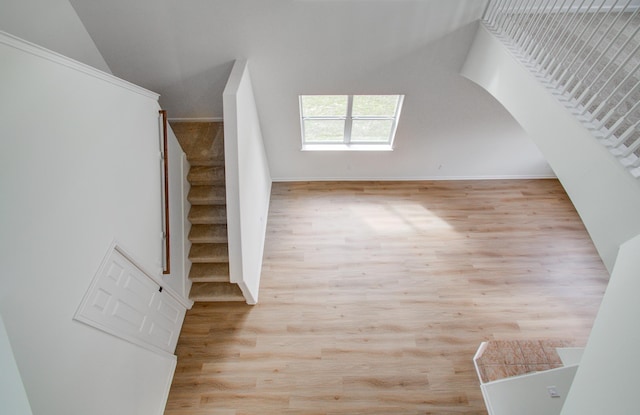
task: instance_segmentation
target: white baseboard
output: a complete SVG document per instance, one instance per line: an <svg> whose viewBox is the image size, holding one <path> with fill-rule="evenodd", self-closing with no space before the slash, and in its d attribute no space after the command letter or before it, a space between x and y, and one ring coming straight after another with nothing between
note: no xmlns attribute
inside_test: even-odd
<svg viewBox="0 0 640 415"><path fill-rule="evenodd" d="M557 179L556 175L489 175L487 176L434 176L412 177L272 177L272 182L299 182L340 181L456 181L479 180L526 180L549 179Z"/></svg>
<svg viewBox="0 0 640 415"><path fill-rule="evenodd" d="M177 365L177 358L172 360L171 361L172 367L170 368L170 372L167 380L166 381L165 387L163 392L163 396L161 397L159 410L157 415L163 415L165 411L173 379L175 374L175 370Z"/></svg>
<svg viewBox="0 0 640 415"><path fill-rule="evenodd" d="M199 118L168 118L169 123L170 122L223 122L223 117L201 117Z"/></svg>

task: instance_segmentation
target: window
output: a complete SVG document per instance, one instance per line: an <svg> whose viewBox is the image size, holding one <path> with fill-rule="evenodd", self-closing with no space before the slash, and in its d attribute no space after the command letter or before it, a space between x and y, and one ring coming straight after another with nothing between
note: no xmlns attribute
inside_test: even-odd
<svg viewBox="0 0 640 415"><path fill-rule="evenodd" d="M344 150L353 149L390 150L392 145L404 96L400 95L302 95L300 99L300 106L303 150Z"/></svg>

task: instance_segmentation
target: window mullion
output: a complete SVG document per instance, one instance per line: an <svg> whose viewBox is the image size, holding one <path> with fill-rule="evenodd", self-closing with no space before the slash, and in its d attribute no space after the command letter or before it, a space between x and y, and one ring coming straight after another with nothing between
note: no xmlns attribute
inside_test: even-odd
<svg viewBox="0 0 640 415"><path fill-rule="evenodd" d="M348 95L347 115L345 120L344 135L344 143L349 145L351 141L352 121L353 96L354 95Z"/></svg>

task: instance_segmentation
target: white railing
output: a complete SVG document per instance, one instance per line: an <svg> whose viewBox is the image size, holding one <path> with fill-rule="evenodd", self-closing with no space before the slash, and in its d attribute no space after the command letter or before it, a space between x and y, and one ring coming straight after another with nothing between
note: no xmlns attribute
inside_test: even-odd
<svg viewBox="0 0 640 415"><path fill-rule="evenodd" d="M516 57L522 61L584 124L637 179L640 175L640 0L490 0L483 18L484 25L507 45Z"/></svg>

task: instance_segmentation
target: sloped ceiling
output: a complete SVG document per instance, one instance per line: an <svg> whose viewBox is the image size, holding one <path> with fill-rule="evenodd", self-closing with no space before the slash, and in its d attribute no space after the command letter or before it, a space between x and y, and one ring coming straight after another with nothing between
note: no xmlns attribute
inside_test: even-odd
<svg viewBox="0 0 640 415"><path fill-rule="evenodd" d="M222 93L235 58L248 59L269 166L274 180L306 180L536 177L553 175L540 153L513 119L488 93L458 74L477 31L478 21L487 4L485 0L69 0L114 74L161 94L160 102L172 118L222 118ZM302 152L298 100L301 94L406 94L393 152Z"/></svg>
<svg viewBox="0 0 640 415"><path fill-rule="evenodd" d="M399 58L452 34L479 18L486 5L483 0L110 0L70 0L97 46L115 75L160 93L162 105L168 109L171 117L220 117L222 113L221 95L233 61L237 58L248 58L257 82L268 82L282 91L296 79L309 92L323 93L331 89L345 91L344 87L371 92L386 89L369 81L370 72L395 63ZM442 46L449 48L434 65L456 68L470 46L468 37L465 42L450 43Z"/></svg>

